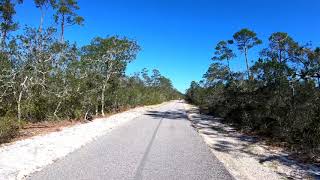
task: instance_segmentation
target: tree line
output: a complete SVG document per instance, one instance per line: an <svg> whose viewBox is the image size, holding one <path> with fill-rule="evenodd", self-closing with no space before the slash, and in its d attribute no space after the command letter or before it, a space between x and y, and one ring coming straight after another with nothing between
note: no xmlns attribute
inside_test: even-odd
<svg viewBox="0 0 320 180"><path fill-rule="evenodd" d="M0 59L0 142L4 142L15 136L19 128L23 126L24 122L36 122L48 120L80 119L89 114L104 116L106 112L116 111L126 108L159 103L177 98L181 95L173 86L170 80L164 76L156 69L151 72L145 69L131 76L125 74L126 66L134 60L141 49L136 41L125 37L114 36L98 37L91 40L90 44L79 47L75 44L64 40L64 29L73 25L83 25L85 19L76 13L80 8L76 0L34 0L35 5L41 13L38 27L27 26L20 30L18 23L14 21L15 9L24 1L20 0L0 0L0 30L1 36ZM45 27L45 15L49 8L54 11L53 18L57 25Z"/></svg>
<svg viewBox="0 0 320 180"><path fill-rule="evenodd" d="M214 51L213 62L210 66L200 82L192 82L186 93L186 99L191 102L199 106L202 111L217 116L223 117L225 121L231 123L236 127L245 131L269 137L276 142L285 142L285 145L293 150L297 150L319 155L320 137L320 47L315 47L310 43L302 44L296 41L288 34L284 32L280 32L272 33L264 45L255 32L249 29L243 29L234 34L232 38L218 42ZM243 72L239 72L231 70L230 63L238 56L242 57L247 69ZM251 49L259 46L263 46L258 54L251 52ZM255 57L250 60L249 57Z"/></svg>

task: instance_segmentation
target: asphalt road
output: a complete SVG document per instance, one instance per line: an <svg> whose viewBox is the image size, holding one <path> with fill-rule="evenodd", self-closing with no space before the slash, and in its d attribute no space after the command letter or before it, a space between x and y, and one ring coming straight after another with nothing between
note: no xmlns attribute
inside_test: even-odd
<svg viewBox="0 0 320 180"><path fill-rule="evenodd" d="M210 151L208 147L197 133L190 125L183 107L183 103L176 101L150 111L139 117L88 144L76 151L48 166L41 171L33 174L28 178L34 180L57 180L97 180L102 179L107 180L116 179L114 180L129 179L136 180L140 179L153 180L159 179L163 180L178 179L184 180L193 179L215 179L219 180L228 179L233 179L224 167Z"/></svg>

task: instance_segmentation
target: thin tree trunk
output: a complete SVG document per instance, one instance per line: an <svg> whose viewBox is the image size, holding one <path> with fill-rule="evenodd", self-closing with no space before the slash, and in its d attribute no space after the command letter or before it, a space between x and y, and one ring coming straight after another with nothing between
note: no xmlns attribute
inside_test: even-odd
<svg viewBox="0 0 320 180"><path fill-rule="evenodd" d="M45 14L43 9L41 7L41 14L39 27L39 31L41 34L42 31L44 19Z"/></svg>
<svg viewBox="0 0 320 180"><path fill-rule="evenodd" d="M17 99L17 104L18 118L19 128L22 128L20 127L21 125L21 103L22 97L24 90L24 89L26 85L26 81L28 80L28 76L26 76L23 82L22 84L21 82L21 90L19 94L18 101Z"/></svg>
<svg viewBox="0 0 320 180"><path fill-rule="evenodd" d="M231 77L232 75L230 65L230 61L228 57L227 60L227 62L229 74L230 77L228 78L233 78Z"/></svg>
<svg viewBox="0 0 320 180"><path fill-rule="evenodd" d="M40 11L41 11L40 22L38 30L38 34L37 37L38 35L37 39L38 37L37 41L39 41L38 43L39 48L38 46L37 49L39 51L43 50L42 49L42 42L39 42L42 41L41 34L42 34L43 26L44 16L45 14L43 9L41 6Z"/></svg>
<svg viewBox="0 0 320 180"><path fill-rule="evenodd" d="M87 119L89 111L86 111L84 119L86 122L88 118Z"/></svg>
<svg viewBox="0 0 320 180"><path fill-rule="evenodd" d="M111 74L112 73L108 72L107 75L106 79L103 81L103 84L101 96L101 112L102 116L105 116L104 112L105 98L105 93L107 84L110 78Z"/></svg>
<svg viewBox="0 0 320 180"><path fill-rule="evenodd" d="M5 42L7 35L7 31L5 30L4 29L3 34L1 38L1 47L4 48L5 46Z"/></svg>
<svg viewBox="0 0 320 180"><path fill-rule="evenodd" d="M116 111L120 110L119 109L118 104L118 94L116 94L115 99L115 103Z"/></svg>
<svg viewBox="0 0 320 180"><path fill-rule="evenodd" d="M245 57L247 72L248 80L250 80L250 73L248 61L248 57L246 56L248 56L248 52L246 51L248 51L246 47L244 53L245 53Z"/></svg>
<svg viewBox="0 0 320 180"><path fill-rule="evenodd" d="M105 96L106 85L104 84L102 89L101 98L101 112L102 116L105 116L104 110Z"/></svg>
<svg viewBox="0 0 320 180"><path fill-rule="evenodd" d="M7 36L7 30L5 30L3 34L3 42L5 45L5 43Z"/></svg>
<svg viewBox="0 0 320 180"><path fill-rule="evenodd" d="M61 104L63 102L60 101L56 107L55 112L54 110L54 115L58 120L59 118L57 115L58 112Z"/></svg>
<svg viewBox="0 0 320 180"><path fill-rule="evenodd" d="M95 115L98 116L98 104L96 104L95 107Z"/></svg>
<svg viewBox="0 0 320 180"><path fill-rule="evenodd" d="M23 90L21 90L19 94L18 100L17 103L18 119L18 122L20 128L21 122L21 103L23 92Z"/></svg>
<svg viewBox="0 0 320 180"><path fill-rule="evenodd" d="M60 39L63 44L64 41L64 30L65 18L64 14L62 14L61 27L61 34Z"/></svg>

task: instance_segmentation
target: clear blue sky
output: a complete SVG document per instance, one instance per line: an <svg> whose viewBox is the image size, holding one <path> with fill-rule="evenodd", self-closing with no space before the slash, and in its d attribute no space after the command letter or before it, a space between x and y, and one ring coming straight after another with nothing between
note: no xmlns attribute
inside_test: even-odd
<svg viewBox="0 0 320 180"><path fill-rule="evenodd" d="M149 69L157 68L164 75L170 78L176 88L182 92L187 88L192 80L200 80L210 64L214 46L219 40L230 39L233 33L245 27L255 30L262 40L266 41L268 36L273 32L281 31L288 32L293 38L302 43L312 41L315 46L320 46L320 0L314 0L235 0L114 0L79 0L80 9L78 13L85 18L85 25L81 27L67 27L65 38L71 41L76 41L78 45L85 45L94 37L98 36L119 35L136 39L142 48L137 59L128 66L127 74L139 71L145 67ZM38 27L40 13L34 6L32 0L25 0L24 4L19 6L16 18L22 26L26 24ZM234 60L231 65L233 70L244 70L242 57ZM52 15L49 11L45 20L47 24L52 24ZM252 54L260 50L256 48Z"/></svg>

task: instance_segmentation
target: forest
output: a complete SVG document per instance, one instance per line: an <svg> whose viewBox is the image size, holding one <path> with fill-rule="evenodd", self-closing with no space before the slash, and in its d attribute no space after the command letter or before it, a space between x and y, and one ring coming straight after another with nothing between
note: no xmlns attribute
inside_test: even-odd
<svg viewBox="0 0 320 180"><path fill-rule="evenodd" d="M186 100L200 107L201 111L217 117L222 117L224 122L229 123L243 132L252 133L269 139L275 144L287 147L293 151L308 153L312 159L320 154L320 60L320 48L313 46L311 42L303 44L296 41L288 34L284 32L276 32L271 34L266 42L263 43L256 33L249 29L245 28L237 32L227 40L223 40L217 43L214 49L212 58L213 62L210 66L200 82L193 81L186 93ZM229 66L237 56L242 61L246 68L245 71L233 71ZM260 49L258 54L255 50Z"/></svg>
<svg viewBox="0 0 320 180"><path fill-rule="evenodd" d="M134 61L141 48L135 40L126 37L114 36L96 37L88 44L80 47L74 42L70 42L64 38L65 28L71 28L78 25L85 25L85 18L78 14L79 6L77 0L34 0L34 4L41 14L38 27L22 26L15 21L16 7L22 4L24 0L0 0L0 31L1 35L0 44L0 143L6 142L18 135L20 129L27 123L32 123L44 121L75 120L81 120L90 114L96 116L103 116L108 112L116 112L120 110L138 106L155 104L181 97L181 93L176 90L169 79L165 77L156 69L151 71L144 69L130 76L125 74L125 70L130 62ZM45 23L48 18L53 18L55 25L46 28ZM45 16L48 9L54 12L53 17Z"/></svg>

